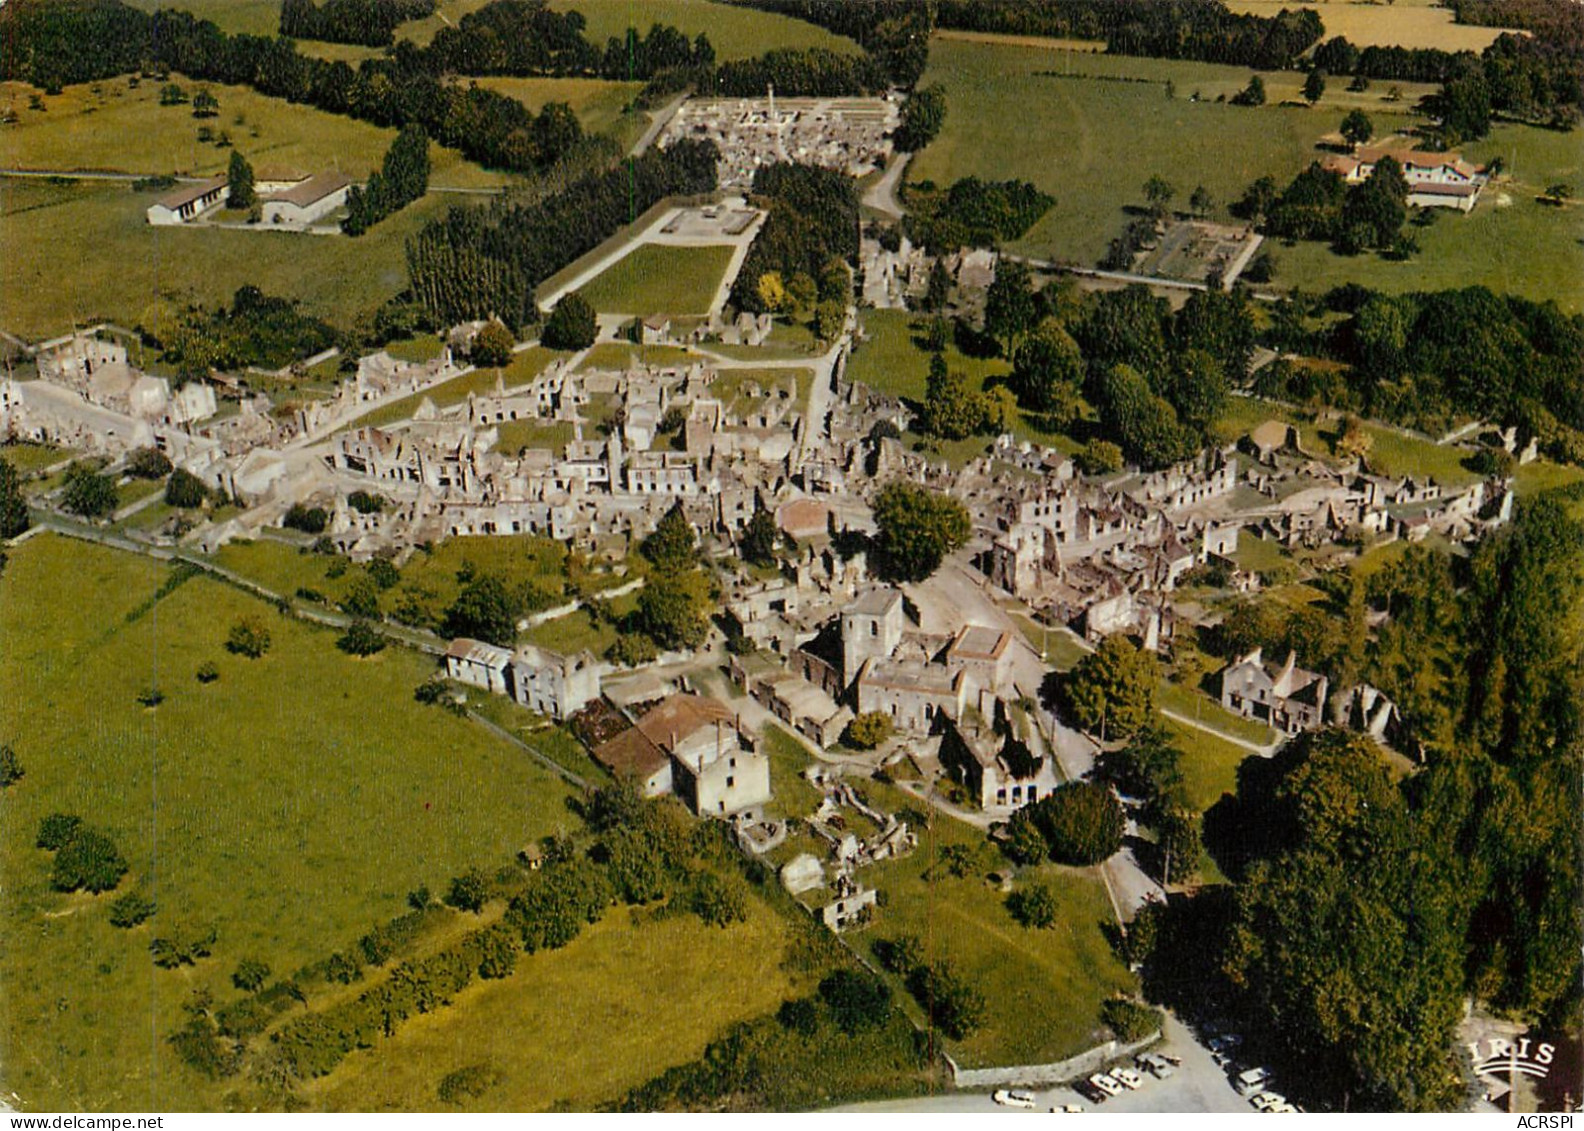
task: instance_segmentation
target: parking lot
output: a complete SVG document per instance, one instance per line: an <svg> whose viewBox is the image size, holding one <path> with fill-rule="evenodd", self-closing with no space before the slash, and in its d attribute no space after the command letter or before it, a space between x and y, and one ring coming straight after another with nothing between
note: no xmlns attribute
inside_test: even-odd
<svg viewBox="0 0 1584 1131"><path fill-rule="evenodd" d="M1255 1110L1234 1089L1228 1075L1188 1028L1167 1014L1162 1041L1152 1050L1181 1059L1168 1080L1146 1075L1138 1090L1128 1090L1100 1105L1067 1087L1029 1088L1036 1100L1033 1108L998 1105L987 1092L961 1092L863 1104L841 1109L855 1111L996 1112L1043 1115L1067 1105L1081 1106L1085 1112L1166 1113L1202 1112L1251 1113Z"/></svg>

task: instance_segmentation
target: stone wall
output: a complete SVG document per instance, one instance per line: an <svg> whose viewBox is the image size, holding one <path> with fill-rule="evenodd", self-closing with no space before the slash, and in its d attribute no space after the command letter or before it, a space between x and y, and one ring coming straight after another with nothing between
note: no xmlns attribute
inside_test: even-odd
<svg viewBox="0 0 1584 1131"><path fill-rule="evenodd" d="M945 1060L950 1068L955 1086L959 1088L994 1087L1016 1085L1049 1085L1084 1077L1099 1071L1108 1063L1131 1056L1159 1040L1162 1033L1157 1030L1141 1040L1123 1046L1113 1039L1063 1061L1045 1064L975 1069L962 1068L948 1056Z"/></svg>

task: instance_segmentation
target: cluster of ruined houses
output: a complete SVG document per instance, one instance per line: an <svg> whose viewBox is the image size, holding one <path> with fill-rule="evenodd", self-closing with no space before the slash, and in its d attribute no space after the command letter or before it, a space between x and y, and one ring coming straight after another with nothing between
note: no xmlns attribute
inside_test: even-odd
<svg viewBox="0 0 1584 1131"><path fill-rule="evenodd" d="M901 96L833 98L776 98L772 86L764 99L691 98L683 103L664 128L657 143L663 148L681 139L713 140L719 151L717 175L721 188L750 188L755 172L761 167L786 162L816 165L861 177L882 166L892 150L891 135L900 123Z"/></svg>

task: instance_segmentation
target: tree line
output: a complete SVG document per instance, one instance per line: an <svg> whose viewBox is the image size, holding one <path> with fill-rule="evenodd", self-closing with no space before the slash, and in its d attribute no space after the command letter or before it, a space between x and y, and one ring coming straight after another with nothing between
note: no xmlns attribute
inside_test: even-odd
<svg viewBox="0 0 1584 1131"><path fill-rule="evenodd" d="M9 4L0 10L0 32L9 47L0 58L0 76L57 89L63 82L88 82L130 73L176 71L199 80L251 86L260 93L388 127L420 124L434 140L488 166L527 173L550 165L579 148L582 128L564 104L551 103L537 116L517 100L471 84L465 87L429 70L422 51L404 42L389 56L365 60L355 69L343 60L332 62L300 54L291 39L225 34L212 23L173 9L147 15L117 0L91 0L83 5Z"/></svg>
<svg viewBox="0 0 1584 1131"><path fill-rule="evenodd" d="M817 280L827 275L832 264L851 262L858 252L858 197L854 181L843 173L814 166L780 162L757 170L753 184L753 200L769 212L763 226L754 240L733 285L732 301L739 309L758 313L768 309L772 301L760 282L770 275L789 280L800 273Z"/></svg>
<svg viewBox="0 0 1584 1131"><path fill-rule="evenodd" d="M389 46L393 40L395 29L405 22L430 16L436 9L436 0L324 0L317 4L312 0L283 0L280 11L279 32L284 37L379 47Z"/></svg>
<svg viewBox="0 0 1584 1131"><path fill-rule="evenodd" d="M349 236L361 235L376 223L421 197L427 192L430 169L429 140L424 128L415 122L404 125L385 155L381 170L372 173L364 186L352 186L347 197L347 215L342 222L342 229Z"/></svg>
<svg viewBox="0 0 1584 1131"><path fill-rule="evenodd" d="M1584 899L1577 821L1584 767L1579 620L1584 614L1584 525L1569 510L1578 499L1553 492L1523 503L1514 523L1486 539L1465 562L1439 550L1418 547L1381 582L1399 635L1390 648L1415 650L1402 669L1410 681L1431 686L1446 720L1425 745L1425 767L1398 782L1369 738L1336 730L1306 734L1271 759L1248 758L1239 769L1236 793L1227 795L1205 816L1205 840L1235 885L1144 911L1131 927L1127 944L1153 997L1189 1011L1232 1009L1279 1068L1291 1066L1318 1103L1376 1110L1446 1110L1462 1104L1464 1083L1453 1054L1465 997L1544 1027L1568 1027L1577 1016L1580 961L1577 945Z"/></svg>
<svg viewBox="0 0 1584 1131"><path fill-rule="evenodd" d="M522 204L508 199L485 206L452 207L444 218L430 221L406 247L412 296L438 325L495 316L518 328L538 321L534 292L539 283L634 219L637 214L668 196L707 193L715 188L717 151L713 143L685 140L663 150L652 149L616 168L590 175L542 199Z"/></svg>
<svg viewBox="0 0 1584 1131"><path fill-rule="evenodd" d="M909 0L729 0L739 6L777 13L809 22L859 43L877 68L882 87L889 85L911 90L927 66L929 34L932 29L930 5Z"/></svg>

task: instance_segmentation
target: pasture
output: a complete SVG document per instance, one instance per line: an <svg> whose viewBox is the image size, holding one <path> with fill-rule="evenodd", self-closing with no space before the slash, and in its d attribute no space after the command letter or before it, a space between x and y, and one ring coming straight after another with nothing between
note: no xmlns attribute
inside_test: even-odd
<svg viewBox="0 0 1584 1131"><path fill-rule="evenodd" d="M1145 59L941 38L935 40L923 82L943 84L951 110L940 136L911 162L908 179L948 184L965 176L1026 179L1056 197L1056 204L1027 234L1007 246L1013 252L1087 266L1095 264L1128 221L1126 206L1143 204L1142 184L1157 174L1175 185L1179 205L1201 184L1218 204L1214 219L1255 179L1268 173L1284 184L1318 155L1318 137L1335 129L1347 107L1340 89L1314 108L1273 105L1296 94L1303 77L1297 72L1264 75L1272 104L1251 109L1214 101L1240 91L1250 78L1246 69L1191 62ZM1405 86L1403 102L1387 103L1385 83L1347 98L1361 100L1373 115L1385 116L1411 107L1416 93Z"/></svg>
<svg viewBox="0 0 1584 1131"><path fill-rule="evenodd" d="M670 315L701 315L708 312L734 252L733 246L677 246L643 243L578 290L599 312L645 316L654 313Z"/></svg>
<svg viewBox="0 0 1584 1131"><path fill-rule="evenodd" d="M525 841L567 824L566 788L509 745L462 718L414 702L412 691L435 667L431 659L393 647L366 661L349 658L333 647L334 634L287 619L229 586L198 576L158 595L171 571L150 560L45 535L14 549L0 584L0 697L7 703L8 733L27 775L7 791L1 834L7 879L0 901L8 926L0 973L7 992L0 1033L7 1054L2 1085L30 1109L221 1109L233 1084L211 1084L179 1062L166 1038L187 1019L182 1007L199 991L230 998L229 975L243 956L262 959L282 976L349 944L374 923L402 911L406 893L423 883L437 890L468 865L501 863ZM32 845L40 819L53 812L74 813L110 833L131 867L119 890L143 889L158 905L152 924L129 931L109 925L106 896L61 895L48 886L49 856ZM151 936L212 927L218 932L212 956L178 972L154 968L148 950ZM258 661L229 654L222 645L230 625L243 614L262 618L274 646ZM166 694L158 708L140 707L136 696L152 685ZM206 660L218 665L218 681L200 685L193 673Z"/></svg>
<svg viewBox="0 0 1584 1131"><path fill-rule="evenodd" d="M625 145L642 133L648 118L643 113L629 110L630 104L644 84L633 82L616 82L587 78L520 78L508 76L485 76L469 81L517 100L537 114L548 103L563 102L573 110L585 132L609 134Z"/></svg>
<svg viewBox="0 0 1584 1131"><path fill-rule="evenodd" d="M551 7L560 10L578 10L587 19L585 38L603 50L610 37L621 37L630 26L645 34L653 24L668 24L691 38L701 33L707 35L719 61L753 57L775 48L818 47L844 53L856 53L861 49L855 42L807 22L785 16L704 0L552 0Z"/></svg>
<svg viewBox="0 0 1584 1131"><path fill-rule="evenodd" d="M189 12L200 19L209 20L226 33L271 36L278 34L280 0L127 0L130 6L151 13L167 8L173 8Z"/></svg>

